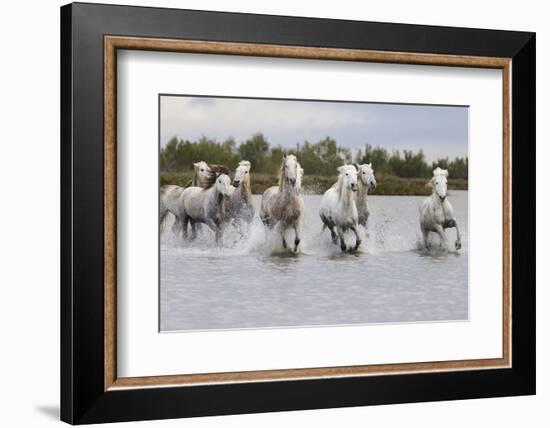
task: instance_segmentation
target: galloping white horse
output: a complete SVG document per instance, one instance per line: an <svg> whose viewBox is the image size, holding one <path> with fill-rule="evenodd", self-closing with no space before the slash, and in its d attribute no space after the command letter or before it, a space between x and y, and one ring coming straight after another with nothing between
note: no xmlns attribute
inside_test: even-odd
<svg viewBox="0 0 550 428"><path fill-rule="evenodd" d="M174 234L178 234L181 228L180 209L180 205L179 201L185 188L190 187L200 187L206 189L210 188L214 184L218 174L229 174L229 170L224 165L211 165L204 161L193 162L194 172L192 179L183 187L175 185L169 185L161 186L160 191L160 201L159 205L160 213L160 233L164 233L166 218L169 212L176 218L172 226L172 230Z"/></svg>
<svg viewBox="0 0 550 428"><path fill-rule="evenodd" d="M420 225L423 236L425 246L429 249L428 242L429 232L434 232L438 234L442 243L447 250L449 247L448 240L445 234L445 229L454 227L456 230L457 238L455 242L455 249L459 250L461 247L461 237L458 223L454 214L452 206L447 197L447 181L448 171L437 167L433 172L432 182L433 190L432 195L424 200L420 209Z"/></svg>
<svg viewBox="0 0 550 428"><path fill-rule="evenodd" d="M376 181L371 163L367 164L355 165L358 172L358 189L356 199L356 203L358 214L358 224L365 227L370 213L368 209L367 198L368 190L376 187Z"/></svg>
<svg viewBox="0 0 550 428"><path fill-rule="evenodd" d="M224 174L218 174L215 182L212 187L205 189L198 187L188 187L183 191L179 200L179 215L183 228L183 236L185 240L187 237L188 224L191 223L192 233L192 239L196 238L196 223L204 223L210 227L215 233L216 243L219 244L223 233L225 218L225 204L231 193L231 181L228 175Z"/></svg>
<svg viewBox="0 0 550 428"><path fill-rule="evenodd" d="M285 234L286 230L292 228L295 232L295 236L293 252L297 254L301 238L302 219L304 208L304 203L300 193L303 174L303 170L294 155L283 156L283 161L280 167L278 185L269 188L262 194L260 217L265 226L272 228L279 224L283 247L287 249L287 243L285 239Z"/></svg>
<svg viewBox="0 0 550 428"><path fill-rule="evenodd" d="M357 171L354 165L345 165L338 168L339 175L338 180L332 187L325 192L321 200L319 213L323 224L323 230L328 227L331 233L333 243L337 244L339 237L341 250L345 252L348 248L344 239L344 234L348 229L355 233L356 242L354 247L350 246L349 251L357 250L361 242L360 238L357 231L358 223L358 213L355 201L355 192L357 191L358 183ZM334 230L336 227L337 233Z"/></svg>
<svg viewBox="0 0 550 428"><path fill-rule="evenodd" d="M226 204L226 213L229 219L232 219L237 222L244 221L247 225L252 221L254 214L254 208L252 202L252 196L250 179L251 162L244 160L239 162L233 180L233 185L235 188Z"/></svg>

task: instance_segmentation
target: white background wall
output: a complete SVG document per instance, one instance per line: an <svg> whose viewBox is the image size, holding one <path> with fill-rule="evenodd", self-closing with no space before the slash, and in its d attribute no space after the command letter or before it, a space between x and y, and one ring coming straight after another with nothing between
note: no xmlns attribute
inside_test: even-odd
<svg viewBox="0 0 550 428"><path fill-rule="evenodd" d="M3 2L0 16L1 47L0 84L0 271L0 420L2 426L42 427L58 423L59 389L59 66L59 6L64 3L57 0L27 1ZM218 427L343 426L384 426L433 427L498 426L502 428L526 425L534 427L547 426L550 419L549 316L545 307L549 299L550 253L544 245L549 233L549 193L544 162L550 156L548 119L550 112L548 105L549 87L550 16L543 1L479 1L463 0L459 2L424 1L388 1L362 2L350 0L320 1L273 0L264 2L240 0L197 0L189 1L125 1L129 4L333 18L537 31L537 174L538 178L537 199L537 284L538 396L324 410L148 422L141 426Z"/></svg>

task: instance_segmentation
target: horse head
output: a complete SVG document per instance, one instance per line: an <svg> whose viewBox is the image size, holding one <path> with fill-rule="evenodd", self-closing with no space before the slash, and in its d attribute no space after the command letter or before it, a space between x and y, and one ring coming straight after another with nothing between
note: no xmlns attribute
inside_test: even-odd
<svg viewBox="0 0 550 428"><path fill-rule="evenodd" d="M201 187L207 184L210 178L211 170L207 162L203 161L193 162L194 172L195 176L198 182L195 182L194 185L200 185Z"/></svg>
<svg viewBox="0 0 550 428"><path fill-rule="evenodd" d="M235 172L234 178L233 181L233 187L238 188L240 184L244 182L249 179L249 175L251 167L251 163L248 161L240 161Z"/></svg>
<svg viewBox="0 0 550 428"><path fill-rule="evenodd" d="M223 196L227 198L231 195L231 181L230 177L226 174L220 173L216 173L216 181L215 183L216 191Z"/></svg>
<svg viewBox="0 0 550 428"><path fill-rule="evenodd" d="M293 188L298 187L296 186L301 180L301 174L302 174L300 165L294 155L284 155L283 162L281 168L281 172L280 176L281 180L281 185L286 179Z"/></svg>
<svg viewBox="0 0 550 428"><path fill-rule="evenodd" d="M377 183L375 178L374 171L370 162L369 164L355 165L358 171L358 176L362 184L366 186L370 189L376 188Z"/></svg>
<svg viewBox="0 0 550 428"><path fill-rule="evenodd" d="M442 202L446 199L447 195L447 183L448 171L438 167L433 171L432 184L434 191Z"/></svg>
<svg viewBox="0 0 550 428"><path fill-rule="evenodd" d="M345 165L341 166L337 169L339 173L339 180L341 183L343 190L344 188L354 192L357 191L357 177L358 175L356 167L353 165Z"/></svg>

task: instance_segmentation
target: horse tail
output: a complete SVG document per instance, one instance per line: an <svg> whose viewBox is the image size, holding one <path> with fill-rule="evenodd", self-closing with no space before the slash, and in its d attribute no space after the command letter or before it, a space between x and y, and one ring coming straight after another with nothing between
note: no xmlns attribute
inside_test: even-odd
<svg viewBox="0 0 550 428"><path fill-rule="evenodd" d="M164 201L168 192L173 188L178 186L170 185L164 185L160 187L159 204L159 218L160 234L162 235L165 229L165 225L166 217L169 211L166 206Z"/></svg>
<svg viewBox="0 0 550 428"><path fill-rule="evenodd" d="M168 211L165 206L161 197L160 202L159 212L160 228L160 234L161 236L164 232L165 228L166 218Z"/></svg>
<svg viewBox="0 0 550 428"><path fill-rule="evenodd" d="M166 224L166 220L167 212L166 210L165 212L161 214L160 219L160 234L161 236L164 232Z"/></svg>

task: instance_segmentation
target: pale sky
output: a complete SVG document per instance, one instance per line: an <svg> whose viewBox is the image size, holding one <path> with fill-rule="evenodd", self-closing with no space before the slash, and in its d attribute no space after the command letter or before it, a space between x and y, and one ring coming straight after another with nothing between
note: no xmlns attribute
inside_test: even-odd
<svg viewBox="0 0 550 428"><path fill-rule="evenodd" d="M202 136L222 141L231 136L239 143L249 138L255 133L262 132L273 147L279 145L288 148L294 148L298 142L308 141L314 143L328 136L334 138L339 146L351 148L354 152L368 143L374 146L378 145L389 150L399 149L423 150L428 161L446 157L465 157L468 153L468 108L463 106L440 106L287 100L224 98L213 97L173 96L162 95L161 100L161 145L164 146L174 135L181 139L196 140Z"/></svg>

